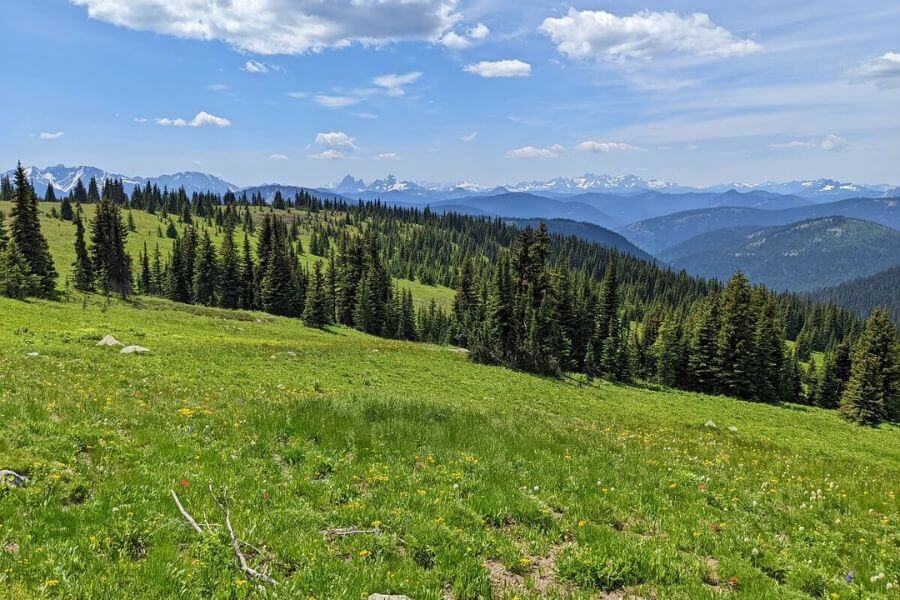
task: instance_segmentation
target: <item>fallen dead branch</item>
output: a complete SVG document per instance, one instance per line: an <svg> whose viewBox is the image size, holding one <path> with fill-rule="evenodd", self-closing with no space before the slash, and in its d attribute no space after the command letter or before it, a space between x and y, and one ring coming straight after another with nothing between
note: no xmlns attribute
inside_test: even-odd
<svg viewBox="0 0 900 600"><path fill-rule="evenodd" d="M0 482L9 484L13 487L21 487L27 484L29 480L28 476L21 475L12 470L2 469L0 472Z"/></svg>
<svg viewBox="0 0 900 600"><path fill-rule="evenodd" d="M238 561L239 567L249 578L267 583L273 585L277 585L277 581L273 578L251 567L245 555L241 550L241 542L235 535L230 519L230 513L226 506L216 497L211 484L209 484L209 491L217 505L221 508L225 516L225 522L226 528L229 534L231 545ZM204 531L197 522L188 512L183 506L174 490L170 490L171 495L180 513L196 533L203 535Z"/></svg>
<svg viewBox="0 0 900 600"><path fill-rule="evenodd" d="M323 536L331 538L337 538L348 537L358 535L379 535L383 532L380 528L377 527L366 529L350 528L340 528L326 529L321 532Z"/></svg>

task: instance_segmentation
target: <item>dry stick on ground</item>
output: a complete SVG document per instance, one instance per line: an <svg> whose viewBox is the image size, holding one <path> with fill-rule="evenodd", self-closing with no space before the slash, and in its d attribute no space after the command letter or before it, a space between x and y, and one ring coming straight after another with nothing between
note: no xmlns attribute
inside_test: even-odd
<svg viewBox="0 0 900 600"><path fill-rule="evenodd" d="M365 535L369 534L378 535L382 532L380 528L376 527L369 529L345 528L326 529L322 531L322 534L327 537L347 537L357 535Z"/></svg>
<svg viewBox="0 0 900 600"><path fill-rule="evenodd" d="M201 534L204 532L199 525L191 515L185 510L178 497L174 490L170 490L172 496L177 507L179 511L182 515L196 532Z"/></svg>
<svg viewBox="0 0 900 600"><path fill-rule="evenodd" d="M231 544L238 560L242 571L252 578L260 580L273 585L277 585L277 581L269 576L256 570L249 566L247 559L240 549L240 544L233 530L230 520L230 513L226 506L223 505L215 495L211 483L209 487L210 492L216 502L223 511L225 515L225 523L231 540Z"/></svg>

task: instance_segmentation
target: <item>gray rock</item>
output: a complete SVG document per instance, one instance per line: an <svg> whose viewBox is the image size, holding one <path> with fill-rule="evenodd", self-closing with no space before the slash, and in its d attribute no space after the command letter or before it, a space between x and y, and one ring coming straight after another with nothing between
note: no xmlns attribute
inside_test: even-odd
<svg viewBox="0 0 900 600"><path fill-rule="evenodd" d="M738 429L737 427L732 425L728 427L728 431L734 433L735 433L739 430Z"/></svg>
<svg viewBox="0 0 900 600"><path fill-rule="evenodd" d="M119 346L124 345L111 335L106 335L96 344L97 346L110 347Z"/></svg>
<svg viewBox="0 0 900 600"><path fill-rule="evenodd" d="M28 476L21 475L11 470L4 469L0 471L0 483L4 483L14 487L21 487L27 484L29 480Z"/></svg>
<svg viewBox="0 0 900 600"><path fill-rule="evenodd" d="M119 352L122 354L141 354L151 352L148 348L136 345L132 345L124 348Z"/></svg>
<svg viewBox="0 0 900 600"><path fill-rule="evenodd" d="M705 423L705 427L708 428L713 429L717 429L718 427L717 425L714 421L710 420Z"/></svg>

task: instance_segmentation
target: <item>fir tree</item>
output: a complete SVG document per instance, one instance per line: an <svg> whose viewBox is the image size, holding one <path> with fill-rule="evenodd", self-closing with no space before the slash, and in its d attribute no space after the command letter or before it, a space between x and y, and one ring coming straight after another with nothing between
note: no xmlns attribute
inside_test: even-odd
<svg viewBox="0 0 900 600"><path fill-rule="evenodd" d="M143 251L140 255L140 270L139 285L141 293L150 295L155 293L153 282L153 278L150 263L146 242L144 242Z"/></svg>
<svg viewBox="0 0 900 600"><path fill-rule="evenodd" d="M759 312L757 316L755 345L756 355L756 382L755 389L756 399L763 402L774 403L782 399L781 381L785 352L785 332L779 321L776 307L773 299L762 291L756 303L759 307Z"/></svg>
<svg viewBox="0 0 900 600"><path fill-rule="evenodd" d="M255 308L255 299L257 295L255 288L256 277L255 270L255 266L251 252L249 236L246 232L243 241L241 269L240 270L239 303L239 307L249 310Z"/></svg>
<svg viewBox="0 0 900 600"><path fill-rule="evenodd" d="M194 268L193 285L193 302L204 305L215 305L218 286L218 265L216 251L208 231L204 229L204 234L199 240Z"/></svg>
<svg viewBox="0 0 900 600"><path fill-rule="evenodd" d="M95 178L91 177L89 184L87 193L86 198L87 203L95 204L100 202L100 194L97 182Z"/></svg>
<svg viewBox="0 0 900 600"><path fill-rule="evenodd" d="M49 183L47 189L45 193L44 201L50 203L55 203L57 200L55 193L54 187L52 183Z"/></svg>
<svg viewBox="0 0 900 600"><path fill-rule="evenodd" d="M478 299L475 288L473 268L471 261L467 259L463 263L459 270L457 278L456 294L454 298L452 308L455 326L454 342L461 346L467 346L471 331L478 317Z"/></svg>
<svg viewBox="0 0 900 600"><path fill-rule="evenodd" d="M690 385L698 391L705 393L715 393L718 387L719 365L717 358L718 352L718 332L720 327L718 305L718 297L714 294L710 294L704 303L700 311L700 315L689 341L689 357L688 361L691 378Z"/></svg>
<svg viewBox="0 0 900 600"><path fill-rule="evenodd" d="M886 311L876 308L867 321L860 337L853 348L851 374L841 399L840 411L845 418L862 424L876 425L886 420L897 420L900 407L900 365L898 365L897 329L891 322Z"/></svg>
<svg viewBox="0 0 900 600"><path fill-rule="evenodd" d="M85 230L81 217L77 215L73 218L76 230L75 245L75 260L73 263L74 286L77 290L86 292L93 291L94 287L94 275L90 257L85 240Z"/></svg>
<svg viewBox="0 0 900 600"><path fill-rule="evenodd" d="M15 172L14 203L12 213L11 239L15 243L17 252L21 254L28 265L28 273L36 277L39 284L31 290L37 295L48 297L53 294L57 275L49 250L49 246L41 231L36 199L23 167L19 163Z"/></svg>
<svg viewBox="0 0 900 600"><path fill-rule="evenodd" d="M228 224L225 228L224 238L221 247L221 260L219 269L220 305L225 308L235 309L241 305L241 270L238 253L234 238L234 225Z"/></svg>
<svg viewBox="0 0 900 600"><path fill-rule="evenodd" d="M684 384L687 361L686 351L683 344L680 320L672 316L664 320L660 328L659 334L652 347L656 368L656 377L659 382L669 387L680 387Z"/></svg>
<svg viewBox="0 0 900 600"><path fill-rule="evenodd" d="M783 373L781 378L782 394L782 400L786 402L801 403L804 401L804 397L802 385L802 369L796 351L791 351L787 354L783 369Z"/></svg>
<svg viewBox="0 0 900 600"><path fill-rule="evenodd" d="M88 198L87 193L83 184L82 180L79 178L76 182L75 186L72 191L72 204L83 204L88 203Z"/></svg>
<svg viewBox="0 0 900 600"><path fill-rule="evenodd" d="M307 295L304 308L303 319L307 326L312 327L321 328L330 323L330 317L328 313L327 299L326 282L322 269L322 265L320 261L316 261L314 265L313 272L307 291Z"/></svg>
<svg viewBox="0 0 900 600"><path fill-rule="evenodd" d="M63 198L60 207L60 216L61 220L68 221L72 221L74 217L73 207L71 202L68 196Z"/></svg>
<svg viewBox="0 0 900 600"><path fill-rule="evenodd" d="M6 217L2 210L0 212L0 254L6 249L9 241L9 236L6 223Z"/></svg>
<svg viewBox="0 0 900 600"><path fill-rule="evenodd" d="M95 277L100 278L100 287L116 293L125 298L131 293L131 259L125 249L128 232L123 221L119 207L107 198L98 204L91 226L91 258Z"/></svg>
<svg viewBox="0 0 900 600"><path fill-rule="evenodd" d="M738 272L729 281L722 295L721 326L718 337L718 362L721 388L723 393L745 399L755 398L756 392L755 377L756 369L755 326L749 282L742 272Z"/></svg>
<svg viewBox="0 0 900 600"><path fill-rule="evenodd" d="M826 408L838 408L845 387L851 373L851 363L850 350L848 344L841 344L826 354L821 378L818 389L817 405Z"/></svg>
<svg viewBox="0 0 900 600"><path fill-rule="evenodd" d="M11 182L8 176L4 175L0 178L0 201L9 202L13 202L14 194Z"/></svg>
<svg viewBox="0 0 900 600"><path fill-rule="evenodd" d="M38 276L30 273L30 266L25 256L19 249L14 237L7 245L5 250L0 255L0 295L14 299L23 300L27 297L37 295L41 290L42 282Z"/></svg>
<svg viewBox="0 0 900 600"><path fill-rule="evenodd" d="M260 286L260 303L263 310L272 314L284 316L295 316L295 296L294 275L286 247L278 235L274 235L271 244L271 249L264 274Z"/></svg>

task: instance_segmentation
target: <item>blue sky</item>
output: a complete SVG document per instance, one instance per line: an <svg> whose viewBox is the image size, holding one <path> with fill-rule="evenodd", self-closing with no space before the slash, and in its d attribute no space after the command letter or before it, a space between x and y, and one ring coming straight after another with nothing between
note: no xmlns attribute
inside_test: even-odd
<svg viewBox="0 0 900 600"><path fill-rule="evenodd" d="M896 0L787 2L780 0L679 2L671 1L331 0L11 0L5 2L0 54L7 85L0 92L0 159L3 164L89 164L124 174L149 175L185 170L208 171L240 185L270 182L322 185L350 173L368 180L391 173L420 181L470 181L487 185L586 173L634 174L692 185L824 177L867 183L900 183L900 9Z"/></svg>

